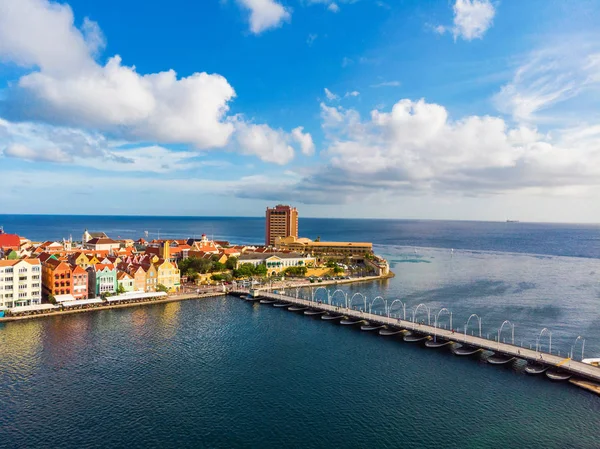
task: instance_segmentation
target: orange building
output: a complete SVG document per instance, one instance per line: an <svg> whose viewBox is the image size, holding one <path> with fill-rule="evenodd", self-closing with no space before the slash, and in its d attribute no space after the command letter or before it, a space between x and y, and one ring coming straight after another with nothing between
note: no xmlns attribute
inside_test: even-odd
<svg viewBox="0 0 600 449"><path fill-rule="evenodd" d="M72 271L73 296L77 299L88 299L88 272L80 266L75 266Z"/></svg>
<svg viewBox="0 0 600 449"><path fill-rule="evenodd" d="M296 208L286 205L277 205L275 208L266 208L265 246L273 246L277 237L283 238L293 236L297 238L298 236L298 212Z"/></svg>
<svg viewBox="0 0 600 449"><path fill-rule="evenodd" d="M42 277L43 291L46 296L55 295L73 294L73 285L72 270L69 264L65 262L57 260L53 258L48 258L42 265Z"/></svg>

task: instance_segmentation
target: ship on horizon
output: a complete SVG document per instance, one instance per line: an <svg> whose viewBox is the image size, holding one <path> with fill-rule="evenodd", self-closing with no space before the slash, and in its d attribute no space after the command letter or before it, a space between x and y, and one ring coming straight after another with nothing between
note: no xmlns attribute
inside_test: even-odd
<svg viewBox="0 0 600 449"><path fill-rule="evenodd" d="M507 218L506 223L519 223L519 220L516 220L508 219Z"/></svg>

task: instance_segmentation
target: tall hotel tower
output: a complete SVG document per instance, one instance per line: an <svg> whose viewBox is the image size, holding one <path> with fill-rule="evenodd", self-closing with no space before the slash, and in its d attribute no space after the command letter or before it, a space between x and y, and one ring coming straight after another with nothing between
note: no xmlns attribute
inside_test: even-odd
<svg viewBox="0 0 600 449"><path fill-rule="evenodd" d="M296 208L286 205L277 205L275 208L266 208L266 213L265 246L273 246L277 237L282 237L282 238L291 236L298 237L298 212Z"/></svg>

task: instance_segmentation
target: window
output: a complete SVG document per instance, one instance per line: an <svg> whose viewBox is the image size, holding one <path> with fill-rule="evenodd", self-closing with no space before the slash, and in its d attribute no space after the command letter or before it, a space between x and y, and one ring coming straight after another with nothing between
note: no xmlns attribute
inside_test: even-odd
<svg viewBox="0 0 600 449"><path fill-rule="evenodd" d="M34 280L39 280L40 276L38 275L33 275L32 278Z"/></svg>
<svg viewBox="0 0 600 449"><path fill-rule="evenodd" d="M18 272L21 273L27 273L28 271L28 269L26 268L20 268Z"/></svg>
<svg viewBox="0 0 600 449"><path fill-rule="evenodd" d="M11 273L13 272L13 268L12 267L10 268L6 268L6 273Z"/></svg>
<svg viewBox="0 0 600 449"><path fill-rule="evenodd" d="M35 266L31 269L35 272L39 272L40 270L40 266Z"/></svg>
<svg viewBox="0 0 600 449"><path fill-rule="evenodd" d="M19 293L19 298L24 298L28 296L27 292L22 292L24 293Z"/></svg>

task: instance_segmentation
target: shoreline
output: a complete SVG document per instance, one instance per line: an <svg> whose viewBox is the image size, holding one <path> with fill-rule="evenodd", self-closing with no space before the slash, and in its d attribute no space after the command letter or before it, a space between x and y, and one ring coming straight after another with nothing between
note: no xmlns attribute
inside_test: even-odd
<svg viewBox="0 0 600 449"><path fill-rule="evenodd" d="M29 315L4 317L0 318L0 324L10 322L67 315L105 310L117 309L135 307L157 304L162 304L174 302L223 296L228 296L229 290L224 291L217 291L202 293L189 293L169 296L164 299L137 302L117 304L107 304L88 308L68 310L60 310ZM391 273L385 276L373 276L356 279L334 280L318 282L312 283L308 282L297 285L284 287L267 287L267 289L318 287L326 285L348 284L362 282L367 282L392 278L395 274Z"/></svg>

